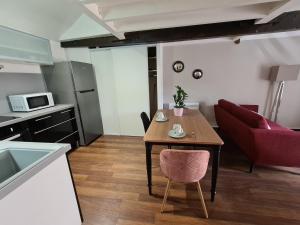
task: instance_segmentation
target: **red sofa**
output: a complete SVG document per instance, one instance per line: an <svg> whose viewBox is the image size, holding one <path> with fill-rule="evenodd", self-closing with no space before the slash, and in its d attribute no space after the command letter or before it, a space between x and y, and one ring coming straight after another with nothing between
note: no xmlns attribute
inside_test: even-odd
<svg viewBox="0 0 300 225"><path fill-rule="evenodd" d="M215 112L216 120L221 132L228 138L232 140L246 155L252 163L250 170L251 172L254 164L283 166L296 167L300 167L300 133L281 126L265 118L257 113L258 109L258 106L240 106L223 99L218 101L218 103L215 107Z"/></svg>

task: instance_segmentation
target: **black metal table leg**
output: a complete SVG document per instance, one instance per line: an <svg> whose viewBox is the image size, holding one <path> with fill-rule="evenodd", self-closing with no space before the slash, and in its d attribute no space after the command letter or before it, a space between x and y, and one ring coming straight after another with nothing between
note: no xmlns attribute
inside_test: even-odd
<svg viewBox="0 0 300 225"><path fill-rule="evenodd" d="M151 155L152 151L152 144L147 142L145 143L146 151L146 161L147 171L148 187L149 195L152 195L152 159Z"/></svg>
<svg viewBox="0 0 300 225"><path fill-rule="evenodd" d="M213 155L212 170L211 193L211 201L213 202L215 198L216 190L217 180L219 167L220 155L221 146L215 146L213 149Z"/></svg>

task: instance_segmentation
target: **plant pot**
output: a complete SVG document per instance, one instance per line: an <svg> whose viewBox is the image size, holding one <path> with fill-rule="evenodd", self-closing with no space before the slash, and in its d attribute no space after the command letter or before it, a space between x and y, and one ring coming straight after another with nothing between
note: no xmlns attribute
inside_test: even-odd
<svg viewBox="0 0 300 225"><path fill-rule="evenodd" d="M182 116L183 114L184 108L174 108L174 115L177 116Z"/></svg>

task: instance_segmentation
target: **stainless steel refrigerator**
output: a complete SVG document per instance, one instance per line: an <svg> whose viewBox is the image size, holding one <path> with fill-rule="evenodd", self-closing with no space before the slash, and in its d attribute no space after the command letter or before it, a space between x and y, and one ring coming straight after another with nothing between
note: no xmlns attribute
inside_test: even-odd
<svg viewBox="0 0 300 225"><path fill-rule="evenodd" d="M87 145L103 134L103 130L97 86L93 67L91 64L71 61L69 62L64 62L54 63L54 65L46 66L41 66L42 71L48 91L53 93L54 100L56 104L74 104L77 122L80 138L80 145Z"/></svg>

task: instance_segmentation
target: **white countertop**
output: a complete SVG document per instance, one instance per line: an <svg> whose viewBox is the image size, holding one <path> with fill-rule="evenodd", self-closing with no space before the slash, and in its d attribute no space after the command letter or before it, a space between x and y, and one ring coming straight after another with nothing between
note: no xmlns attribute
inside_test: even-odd
<svg viewBox="0 0 300 225"><path fill-rule="evenodd" d="M0 150L1 150L9 148L17 148L38 150L43 149L51 151L64 150L66 151L64 153L71 149L70 145L68 144L49 143L34 142L30 142L4 141L0 141Z"/></svg>
<svg viewBox="0 0 300 225"><path fill-rule="evenodd" d="M51 163L63 155L71 149L71 146L68 144L46 143L20 142L4 141L0 141L0 152L3 151L12 149L21 151L24 150L43 151L51 152L40 160L35 163L33 163L27 167L23 169L12 177L0 184L0 200L31 178L33 176L42 170Z"/></svg>
<svg viewBox="0 0 300 225"><path fill-rule="evenodd" d="M9 116L18 117L18 118L0 123L0 127L2 127L25 121L34 118L49 114L66 109L74 107L74 105L70 104L59 104L52 107L47 108L34 111L30 112L13 112L4 114L1 116Z"/></svg>

